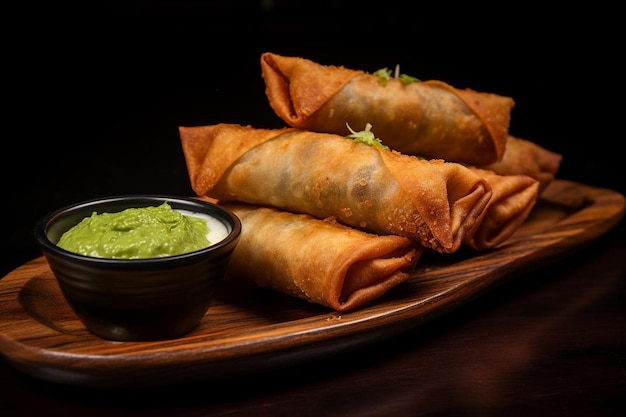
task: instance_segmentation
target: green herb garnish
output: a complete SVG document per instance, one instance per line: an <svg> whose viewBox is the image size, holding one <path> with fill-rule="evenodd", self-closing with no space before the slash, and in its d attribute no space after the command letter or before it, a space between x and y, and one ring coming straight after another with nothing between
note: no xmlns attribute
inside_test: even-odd
<svg viewBox="0 0 626 417"><path fill-rule="evenodd" d="M345 137L355 140L355 142L367 144L367 145L377 147L384 150L389 150L389 147L383 145L380 139L375 137L375 135L371 131L372 125L369 123L367 123L364 131L356 132L346 123L347 128L353 133Z"/></svg>
<svg viewBox="0 0 626 417"><path fill-rule="evenodd" d="M404 74L399 74L399 65L396 65L395 70L394 78L398 79L400 81L405 85L410 84L414 82L421 82L421 80L415 77ZM392 71L385 67L374 72L374 75L377 75L380 79L383 85L387 85L388 82L391 78Z"/></svg>
<svg viewBox="0 0 626 417"><path fill-rule="evenodd" d="M382 84L385 86L391 77L391 72L392 71L387 68L383 68L374 72L374 75L377 75L380 79Z"/></svg>
<svg viewBox="0 0 626 417"><path fill-rule="evenodd" d="M417 78L404 74L400 74L399 77L398 77L401 82L406 85L410 84L414 82L418 82L422 81Z"/></svg>

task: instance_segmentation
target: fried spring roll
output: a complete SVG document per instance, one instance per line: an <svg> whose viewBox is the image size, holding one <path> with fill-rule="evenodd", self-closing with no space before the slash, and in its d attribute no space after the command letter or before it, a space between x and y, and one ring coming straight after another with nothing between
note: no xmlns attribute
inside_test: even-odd
<svg viewBox="0 0 626 417"><path fill-rule="evenodd" d="M356 309L369 304L409 278L424 249L410 239L393 235L382 236L368 233L328 220L321 220L305 214L298 214L267 207L255 206L242 203L231 202L221 204L234 212L242 221L242 235L229 263L228 271L230 275L248 279L261 287L268 288L343 312Z"/></svg>
<svg viewBox="0 0 626 417"><path fill-rule="evenodd" d="M383 235L393 234L410 238L427 247L443 253L456 251L487 205L492 193L487 181L463 165L436 160L424 160L360 143L338 135L306 131L293 128L271 129L260 129L232 124L178 128L192 188L200 196L204 195L223 201L237 201L278 208L288 211L307 214L322 219L333 217L343 224Z"/></svg>
<svg viewBox="0 0 626 417"><path fill-rule="evenodd" d="M501 161L481 167L485 169L491 170L501 175L527 175L539 181L539 194L543 191L556 176L562 160L562 155L549 150L531 141L511 136L509 136L503 158Z"/></svg>
<svg viewBox="0 0 626 417"><path fill-rule="evenodd" d="M492 190L492 196L486 208L480 216L474 229L467 234L464 239L464 244L476 250L483 250L497 247L507 240L525 221L530 214L537 200L539 191L539 182L533 178L525 175L499 175L492 171L475 168L470 168L488 182Z"/></svg>
<svg viewBox="0 0 626 417"><path fill-rule="evenodd" d="M514 100L509 97L466 89L457 89L443 82L434 80L406 84L396 77L384 82L379 76L362 71L333 66L325 66L303 58L282 56L267 52L261 55L262 76L266 86L266 94L270 105L277 115L292 127L320 132L333 133L344 136L350 133L347 124L353 129L361 131L368 122L387 146L400 152L432 159L440 159L480 166L496 162L503 158Z"/></svg>

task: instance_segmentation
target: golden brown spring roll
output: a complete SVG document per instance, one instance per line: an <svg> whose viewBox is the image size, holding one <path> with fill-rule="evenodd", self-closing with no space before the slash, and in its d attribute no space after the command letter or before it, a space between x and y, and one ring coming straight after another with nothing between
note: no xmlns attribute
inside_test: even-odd
<svg viewBox="0 0 626 417"><path fill-rule="evenodd" d="M379 234L394 234L410 238L429 248L446 253L456 251L487 205L492 193L487 181L463 165L436 160L424 160L368 145L337 135L300 130L295 128L261 129L233 124L178 128L192 188L200 196L204 195L223 201L237 201L278 208L288 211L307 214L322 219L332 216L344 224Z"/></svg>
<svg viewBox="0 0 626 417"><path fill-rule="evenodd" d="M525 175L499 175L492 171L475 168L470 168L488 182L492 190L492 196L486 208L479 218L474 229L468 233L464 239L464 244L476 250L483 250L497 247L507 240L525 221L530 214L537 200L539 191L539 182L533 178Z"/></svg>
<svg viewBox="0 0 626 417"><path fill-rule="evenodd" d="M502 160L498 162L481 167L490 170L502 175L527 175L539 181L539 193L541 193L556 176L562 160L562 155L549 150L531 141L519 138L513 136L509 136L504 155Z"/></svg>
<svg viewBox="0 0 626 417"><path fill-rule="evenodd" d="M480 166L500 161L504 154L514 100L509 97L474 91L470 89L457 89L443 82L434 80L405 84L400 79L393 77L384 83L379 76L339 66L325 66L303 58L282 56L267 52L261 55L262 76L266 86L266 94L270 105L277 115L292 127L320 132L333 133L344 136L350 133L346 124L356 131L361 130L369 123L387 146L400 152L432 159L440 159Z"/></svg>
<svg viewBox="0 0 626 417"><path fill-rule="evenodd" d="M410 239L393 235L382 236L368 233L328 220L321 220L305 214L297 214L272 208L233 202L227 203L219 203L234 212L242 221L242 235L229 263L228 274L248 279L262 287L268 288L340 311L354 310L370 303L409 278L424 249Z"/></svg>

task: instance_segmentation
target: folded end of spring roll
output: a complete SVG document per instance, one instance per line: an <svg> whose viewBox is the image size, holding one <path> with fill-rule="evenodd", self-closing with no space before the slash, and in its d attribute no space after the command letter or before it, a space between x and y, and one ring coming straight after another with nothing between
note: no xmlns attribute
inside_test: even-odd
<svg viewBox="0 0 626 417"><path fill-rule="evenodd" d="M440 160L426 160L395 152L381 151L381 157L389 171L403 188L411 191L410 196L414 205L420 208L420 215L432 233L431 240L427 236L423 236L422 245L442 253L453 253L459 249L468 233L472 231L487 208L492 196L491 185L485 178L464 165Z"/></svg>
<svg viewBox="0 0 626 417"><path fill-rule="evenodd" d="M268 137L273 137L280 133L292 130L294 128L275 129L271 130L263 129L254 129L250 126L244 126L223 123L212 125L187 127L179 126L179 134L192 189L200 196L208 194L231 164L235 160L257 145L266 141ZM230 133L236 130L240 135L229 135L230 141L230 146L214 146L214 139L222 136L224 132Z"/></svg>
<svg viewBox="0 0 626 417"><path fill-rule="evenodd" d="M558 153L551 151L535 143L528 140L515 137L509 135L504 155L501 161L481 167L501 175L527 175L539 181L539 193L541 194L557 175L562 159L562 155Z"/></svg>
<svg viewBox="0 0 626 417"><path fill-rule="evenodd" d="M269 288L306 301L322 305L341 312L349 311L368 305L394 287L407 280L414 271L423 249L410 239L392 235L382 236L368 233L339 224L332 220L321 220L305 214L298 214L273 208L234 202L222 202L221 204L234 212L242 221L242 234L238 245L233 254L228 267L228 274L250 280L260 287Z"/></svg>
<svg viewBox="0 0 626 417"><path fill-rule="evenodd" d="M475 250L483 250L495 248L502 244L520 228L530 214L537 200L539 192L539 182L533 178L525 175L498 175L492 171L472 168L470 168L489 183L492 190L492 195L485 209L478 219L474 228L464 238L464 244Z"/></svg>
<svg viewBox="0 0 626 417"><path fill-rule="evenodd" d="M328 99L334 95L352 78L360 72L337 66L323 66L306 59L298 57L285 57L267 52L261 55L261 63L262 77L266 86L265 92L271 107L277 115L291 126L298 127L303 126L307 118L317 111ZM309 77L308 74L315 74L314 78Z"/></svg>

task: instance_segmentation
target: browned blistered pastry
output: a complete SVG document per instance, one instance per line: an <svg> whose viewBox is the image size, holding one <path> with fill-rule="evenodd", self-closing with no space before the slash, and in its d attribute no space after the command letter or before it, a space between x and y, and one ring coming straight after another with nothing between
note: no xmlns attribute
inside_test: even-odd
<svg viewBox="0 0 626 417"><path fill-rule="evenodd" d="M490 164L503 159L514 100L509 97L466 89L457 89L444 82L435 80L404 83L400 78L392 77L386 81L377 75L340 66L322 65L301 57L287 57L267 52L261 55L262 76L266 86L266 94L270 105L277 115L290 126L313 131L333 133L344 136L350 133L347 126L355 130L361 130L369 123L378 137L389 147L400 152L432 159L441 159L478 166Z"/></svg>
<svg viewBox="0 0 626 417"><path fill-rule="evenodd" d="M540 194L556 176L562 160L562 155L558 153L551 151L535 143L525 139L509 136L503 158L501 161L481 167L493 171L501 175L527 175L535 179L540 182L539 191Z"/></svg>
<svg viewBox="0 0 626 417"><path fill-rule="evenodd" d="M292 128L266 129L224 123L215 125L178 128L192 188L196 193L223 201L238 201L256 205L271 206L288 211L307 214L320 219L331 217L344 224L383 235L394 234L415 240L425 247L444 253L455 252L485 209L492 194L491 188L486 180L462 164L446 162L441 160L425 160L357 142L336 134L319 133Z"/></svg>
<svg viewBox="0 0 626 417"><path fill-rule="evenodd" d="M539 192L539 182L530 176L524 175L500 175L492 171L475 168L470 168L488 182L492 190L492 195L486 208L480 216L474 229L465 236L463 243L476 250L483 250L497 247L513 235L525 221L530 214L537 200Z"/></svg>
<svg viewBox="0 0 626 417"><path fill-rule="evenodd" d="M295 297L340 311L353 310L369 304L409 278L423 252L423 248L411 239L393 235L382 236L361 231L330 220L321 220L305 214L297 214L269 207L256 206L234 202L221 203L234 212L242 221L242 234L238 245L233 254L228 267L228 274L247 279L264 288L270 288Z"/></svg>

